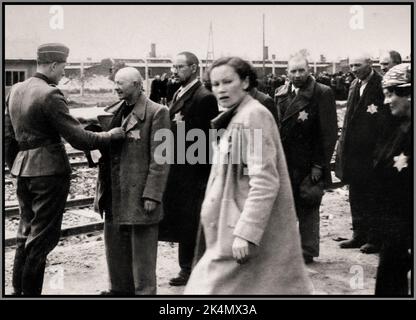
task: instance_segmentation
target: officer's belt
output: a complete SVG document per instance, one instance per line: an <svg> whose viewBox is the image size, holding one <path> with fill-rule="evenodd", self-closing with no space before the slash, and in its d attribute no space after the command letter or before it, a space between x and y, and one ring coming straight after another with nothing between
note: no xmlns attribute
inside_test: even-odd
<svg viewBox="0 0 416 320"><path fill-rule="evenodd" d="M62 144L62 143L60 139L56 139L52 140L53 139L46 139L48 140L44 140L36 142L31 141L30 143L19 143L19 150L22 151L30 150L35 149L46 146L56 144Z"/></svg>

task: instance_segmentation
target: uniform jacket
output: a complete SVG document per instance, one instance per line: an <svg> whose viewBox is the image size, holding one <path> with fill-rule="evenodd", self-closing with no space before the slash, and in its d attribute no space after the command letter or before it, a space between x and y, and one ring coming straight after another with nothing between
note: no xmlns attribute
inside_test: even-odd
<svg viewBox="0 0 416 320"><path fill-rule="evenodd" d="M336 106L333 91L325 85L318 83L310 76L304 88L300 88L297 95L292 99L290 95L291 83L288 83L279 88L275 97L280 116L280 131L282 142L284 148L292 183L294 187L299 185L310 172L313 165L317 165L323 168L323 179L326 184L331 184L330 162L334 149L337 138L337 121Z"/></svg>
<svg viewBox="0 0 416 320"><path fill-rule="evenodd" d="M209 158L209 143L208 139L209 135L210 122L218 113L218 108L216 98L199 81L182 96L171 104L169 111L172 131L174 136L174 141L175 163L171 165L165 194L164 195L164 212L165 216L160 226L159 236L161 240L174 241L178 241L183 238L188 238L190 232L196 232L199 221L199 213L210 169ZM194 141L185 141L185 137L191 129L201 129L206 137L205 150L205 154L201 159L202 163L193 164L188 162L186 155L186 151L188 147L194 144Z"/></svg>
<svg viewBox="0 0 416 320"><path fill-rule="evenodd" d="M184 294L310 294L310 288L303 264L292 192L284 155L277 127L271 114L257 101L247 95L238 107L218 145L215 149L213 164L201 212L201 219L206 241L206 251L194 268ZM256 246L256 255L244 265L239 265L232 256L232 245L235 236L242 237ZM260 140L251 140L256 134L253 129L260 129ZM247 146L254 142L254 149ZM239 157L240 161L233 161Z"/></svg>
<svg viewBox="0 0 416 320"><path fill-rule="evenodd" d="M104 146L110 142L110 136L106 133L94 133L84 130L79 121L70 115L66 99L60 90L51 84L48 78L40 73L36 73L34 76L21 83L16 84L12 87L9 95L6 100L5 121L5 147L6 161L13 175L23 177L56 175L61 174L69 174L71 169L64 145L61 141L61 136L76 149L89 150Z"/></svg>
<svg viewBox="0 0 416 320"><path fill-rule="evenodd" d="M162 149L156 149L162 141L155 141L155 134L160 129L169 129L169 113L167 107L154 103L141 94L132 111L121 123L126 132L126 139L110 146L108 154L104 154L99 163L99 175L95 203L95 208L101 213L106 210L107 199L103 196L107 188L111 188L111 214L115 224L151 224L158 223L162 217L162 206L160 205L150 214L145 213L143 206L145 199L150 199L161 203L169 168L168 164L159 164ZM114 116L122 106L124 101L104 109ZM105 176L108 172L111 176L111 187Z"/></svg>
<svg viewBox="0 0 416 320"><path fill-rule="evenodd" d="M385 131L390 129L393 120L388 106L384 106L384 97L381 85L381 81L382 77L374 71L365 88L361 97L357 96L358 92L356 88L359 79L355 79L352 83L349 91L343 127L336 154L336 175L346 183L362 181L366 181L373 176L373 165L375 148L377 141L381 136L385 136Z"/></svg>

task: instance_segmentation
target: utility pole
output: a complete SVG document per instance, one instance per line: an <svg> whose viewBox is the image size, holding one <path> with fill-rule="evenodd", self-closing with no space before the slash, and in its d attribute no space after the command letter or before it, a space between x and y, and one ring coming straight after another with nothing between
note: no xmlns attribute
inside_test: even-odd
<svg viewBox="0 0 416 320"><path fill-rule="evenodd" d="M149 89L149 76L148 78L149 70L148 61L148 57L146 54L145 59L145 77L146 89L145 87L146 93L147 98L150 94Z"/></svg>
<svg viewBox="0 0 416 320"><path fill-rule="evenodd" d="M210 24L208 40L207 53L205 67L207 70L208 66L208 60L214 60L214 48L213 35L213 31L212 22L211 20ZM201 76L202 78L202 75Z"/></svg>
<svg viewBox="0 0 416 320"><path fill-rule="evenodd" d="M80 95L83 96L84 96L84 83L85 79L84 74L84 61L81 61L80 72L80 78L81 82Z"/></svg>
<svg viewBox="0 0 416 320"><path fill-rule="evenodd" d="M262 32L263 36L262 49L262 61L263 77L265 80L265 14L263 14L262 17Z"/></svg>

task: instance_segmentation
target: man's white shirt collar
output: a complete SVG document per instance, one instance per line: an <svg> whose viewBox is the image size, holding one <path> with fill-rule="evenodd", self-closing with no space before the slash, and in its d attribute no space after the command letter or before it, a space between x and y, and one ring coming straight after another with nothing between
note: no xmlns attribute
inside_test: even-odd
<svg viewBox="0 0 416 320"><path fill-rule="evenodd" d="M296 95L298 94L299 90L299 88L297 88L292 84L291 88L292 86L292 93L294 91Z"/></svg>
<svg viewBox="0 0 416 320"><path fill-rule="evenodd" d="M363 93L366 86L370 79L373 75L374 73L373 69L372 69L369 75L366 79L362 80L358 80L361 82L360 92L360 96L362 96Z"/></svg>
<svg viewBox="0 0 416 320"><path fill-rule="evenodd" d="M184 87L181 86L178 93L177 98L179 98L185 94L192 86L198 82L198 79L194 79L193 81L188 84Z"/></svg>

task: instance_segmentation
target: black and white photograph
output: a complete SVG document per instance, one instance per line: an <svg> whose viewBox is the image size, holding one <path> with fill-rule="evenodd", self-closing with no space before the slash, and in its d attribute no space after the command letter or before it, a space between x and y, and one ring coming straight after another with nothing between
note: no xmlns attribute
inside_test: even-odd
<svg viewBox="0 0 416 320"><path fill-rule="evenodd" d="M414 3L353 2L337 3L222 2L134 3L22 3L2 1L3 58L2 131L3 175L2 201L2 299L92 298L97 299L232 297L281 298L414 298L413 107L413 29ZM192 317L204 309L165 307L158 314ZM224 310L230 314L256 314L255 306L246 302Z"/></svg>

